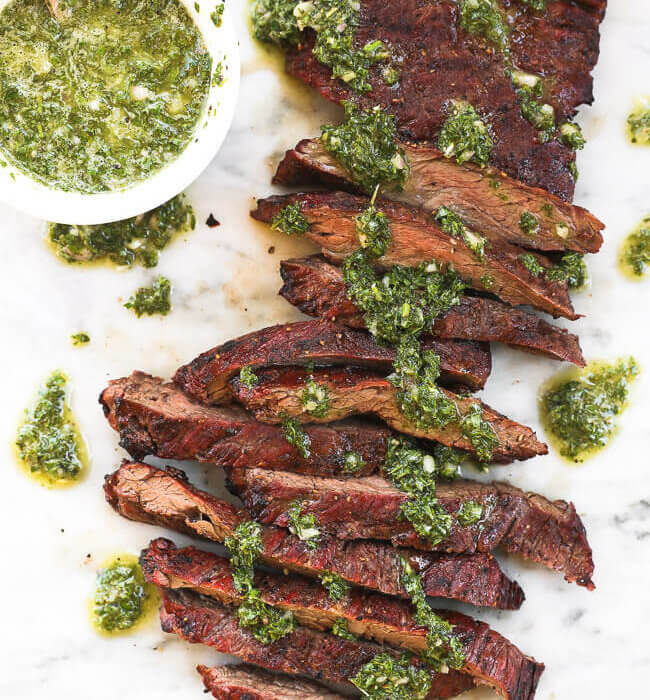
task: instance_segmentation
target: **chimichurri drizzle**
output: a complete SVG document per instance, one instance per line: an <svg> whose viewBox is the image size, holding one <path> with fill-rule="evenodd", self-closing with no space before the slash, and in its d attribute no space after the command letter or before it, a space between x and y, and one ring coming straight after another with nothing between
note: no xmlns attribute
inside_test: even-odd
<svg viewBox="0 0 650 700"><path fill-rule="evenodd" d="M647 277L650 267L650 215L643 218L635 230L626 237L620 249L619 256L619 268L624 275L629 278L638 281Z"/></svg>

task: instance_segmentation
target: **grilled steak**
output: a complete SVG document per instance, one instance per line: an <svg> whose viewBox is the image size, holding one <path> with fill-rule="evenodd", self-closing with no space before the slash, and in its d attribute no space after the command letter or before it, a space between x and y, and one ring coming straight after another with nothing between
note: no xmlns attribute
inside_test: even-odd
<svg viewBox="0 0 650 700"><path fill-rule="evenodd" d="M344 539L372 538L391 541L397 546L409 546L424 550L436 549L449 552L491 552L500 547L510 553L515 553L563 573L566 579L592 589L593 560L584 527L572 504L560 500L552 502L537 494L524 492L506 483L482 483L462 480L438 483L437 496L439 503L448 514L455 516L464 501L473 500L483 507L482 517L475 524L463 527L454 519L449 536L438 545L418 536L409 522L401 517L400 508L410 497L379 476L345 481L331 478L308 477L287 473L251 469L229 471L229 488L241 498L254 518L265 524L288 527L288 508L296 501L301 501L301 513L313 513L317 518L320 531Z"/></svg>
<svg viewBox="0 0 650 700"><path fill-rule="evenodd" d="M261 466L265 468L291 470L323 475L337 475L344 470L346 452L359 452L365 464L360 473L372 473L384 465L386 440L393 432L368 422L350 420L324 425L311 425L304 429L310 440L310 455L307 459L287 441L281 427L259 423L237 406L205 406L188 398L177 386L140 372L135 372L128 377L111 381L99 398L111 427L119 433L121 446L136 460L151 455L166 459L194 459L202 462L234 466Z"/></svg>
<svg viewBox="0 0 650 700"><path fill-rule="evenodd" d="M316 364L341 364L370 367L390 371L395 357L394 349L379 345L367 331L353 330L322 319L272 326L252 332L204 352L188 364L179 368L174 377L174 382L195 399L208 403L229 402L228 380L246 367ZM433 349L441 358L441 372L447 381L463 383L474 389L483 387L492 368L489 348L482 344L430 339L425 349Z"/></svg>
<svg viewBox="0 0 650 700"><path fill-rule="evenodd" d="M485 276L490 275L489 291L508 303L514 305L528 304L554 315L573 319L577 318L570 301L566 282L548 280L544 274L533 275L522 262L523 249L504 243L494 246L485 245L485 261L480 261L464 242L444 232L430 213L384 199L377 202L375 207L389 218L391 230L391 237L386 254L376 261L380 267L389 267L395 264L414 266L422 262L433 260L445 265L450 265L467 284L480 291L486 291ZM328 258L338 262L359 248L355 219L368 205L368 199L343 192L314 192L270 197L257 201L257 208L250 213L255 219L270 223L276 214L289 204L300 203L302 214L311 226L305 235L320 247ZM546 257L531 253L543 268L549 269L552 265Z"/></svg>
<svg viewBox="0 0 650 700"><path fill-rule="evenodd" d="M269 673L257 668L243 664L212 667L198 665L197 670L201 674L206 690L219 700L345 700L344 696L330 691L314 683L289 677Z"/></svg>
<svg viewBox="0 0 650 700"><path fill-rule="evenodd" d="M541 189L524 184L491 167L481 168L471 163L457 164L455 160L445 158L435 147L424 144L401 144L408 158L411 170L403 189L385 188L381 191L389 198L433 213L441 206L447 206L459 214L469 228L481 233L494 242L503 241L538 250L570 250L583 253L595 253L601 248L603 223L581 207L569 204ZM354 192L359 191L345 170L321 144L319 139L307 139L298 143L294 149L288 150L279 165L273 181L278 184L293 186L319 184ZM526 212L535 215L539 224L534 236L527 235L521 230L520 217ZM558 235L557 223L565 225L568 231L560 229L562 235Z"/></svg>
<svg viewBox="0 0 650 700"><path fill-rule="evenodd" d="M419 654L427 647L427 629L414 622L410 603L380 594L353 589L340 601L331 600L327 591L322 585L304 578L257 572L254 585L260 592L262 600L273 607L291 611L299 624L329 632L337 618L344 618L352 634ZM462 671L492 686L508 700L527 700L532 697L543 667L524 655L512 644L485 624L458 613L438 610L439 615L454 625L454 632L460 639L466 659ZM188 589L215 598L227 605L240 605L243 597L235 589L228 560L192 547L177 549L170 540L156 539L141 554L140 560L146 580L163 588Z"/></svg>
<svg viewBox="0 0 650 700"><path fill-rule="evenodd" d="M324 538L317 549L311 549L284 529L262 526L263 551L260 559L267 565L316 577L333 572L351 584L404 598L408 597L400 582L402 557L422 576L424 592L429 596L455 599L475 605L517 610L525 599L521 588L502 573L495 559L488 554L478 554L454 556L395 548L384 543L363 541L347 542L333 538ZM167 472L142 463L124 463L116 472L106 477L104 488L107 500L115 510L126 518L171 528L181 532L221 543L239 524L251 518L248 513L191 486L183 473L168 467Z"/></svg>
<svg viewBox="0 0 650 700"><path fill-rule="evenodd" d="M288 51L285 67L288 73L315 88L327 99L338 102L351 98L367 109L378 104L396 116L399 133L407 140L434 140L446 118L450 99L470 101L487 121L494 141L491 162L497 168L526 183L544 188L568 201L573 198L574 184L568 168L575 155L557 141L542 143L535 128L524 119L511 80L506 76L503 54L486 45L485 40L466 33L457 23L458 5L448 0L432 3L427 0L411 0L407 3L396 0L365 0L361 4L361 21L355 37L356 46L362 47L370 40L382 39L401 60L399 84L392 87L385 85L380 68L373 71L370 78L372 92L356 95L341 81L332 79L330 69L319 63L312 54L314 35L309 33L298 47ZM522 70L547 76L545 98L554 108L558 123L571 117L582 102L592 102L592 81L590 73L597 60L599 47L599 24L606 2L602 0L597 7L579 6L573 2L551 2L543 16L527 11L523 4L509 0L505 4L508 10L513 64Z"/></svg>
<svg viewBox="0 0 650 700"><path fill-rule="evenodd" d="M348 680L356 675L362 667L380 653L385 652L398 656L398 652L369 641L348 641L334 635L299 626L291 633L279 640L268 645L258 641L249 631L239 625L234 609L215 600L191 592L161 589L162 603L160 614L162 631L176 634L187 642L205 644L219 652L234 655L246 662L272 671L304 675L314 680L343 684L350 690L356 689ZM447 674L431 672L432 685L428 698L449 698L471 688L474 684L470 676L453 671Z"/></svg>
<svg viewBox="0 0 650 700"><path fill-rule="evenodd" d="M440 427L425 428L407 419L399 407L398 390L388 379L370 370L351 368L319 368L311 372L301 367L266 368L257 372L258 382L249 388L236 377L231 380L234 395L260 422L280 424L286 416L295 417L301 422L310 423L337 420L353 415L374 414L395 429L413 436L432 440L476 455L475 448L456 422ZM473 406L480 406L483 419L490 424L500 443L492 451L492 461L505 463L548 453L547 445L539 442L531 429L507 418L475 398L462 397L442 388L446 397L454 401L461 415L467 414ZM303 397L307 386L312 382L327 391L327 409L322 417L308 414Z"/></svg>
<svg viewBox="0 0 650 700"><path fill-rule="evenodd" d="M435 319L431 331L434 337L503 343L552 358L581 366L585 364L577 336L547 322L530 312L510 307L491 299L469 296L463 296L457 305ZM363 316L348 298L340 269L326 261L322 256L317 255L306 258L281 261L281 273L284 284L279 292L285 299L308 315L325 318L356 328L365 328Z"/></svg>

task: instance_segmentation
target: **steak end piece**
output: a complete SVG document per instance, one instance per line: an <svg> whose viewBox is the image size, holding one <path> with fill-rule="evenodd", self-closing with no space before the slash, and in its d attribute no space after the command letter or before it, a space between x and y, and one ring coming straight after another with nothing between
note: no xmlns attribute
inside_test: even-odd
<svg viewBox="0 0 650 700"><path fill-rule="evenodd" d="M430 331L435 337L488 342L500 342L526 351L562 361L570 362L582 367L585 363L578 337L566 330L550 324L536 315L525 310L511 307L492 299L473 296L462 296L459 304L436 318ZM348 298L340 269L327 261L323 256L316 255L305 258L280 261L283 285L279 293L290 303L307 315L324 318L356 328L365 328L363 316Z"/></svg>
<svg viewBox="0 0 650 700"><path fill-rule="evenodd" d="M360 540L347 542L334 538L324 538L317 549L311 549L286 529L262 526L263 551L260 558L266 565L315 577L328 573L336 574L352 585L404 598L408 596L401 583L402 559L406 560L414 571L422 575L424 592L429 596L459 600L473 605L515 610L521 606L525 596L519 585L506 577L493 557L489 553L453 556L442 553L426 553L411 549L397 549L386 543ZM104 489L107 501L121 515L132 520L161 526L216 542L222 542L241 523L251 518L249 514L192 486L182 472L168 467L166 471L141 463L126 463L106 477Z"/></svg>
<svg viewBox="0 0 650 700"><path fill-rule="evenodd" d="M256 640L252 633L239 626L233 609L214 600L184 590L178 591L160 589L163 604L160 613L162 631L176 634L187 642L205 644L219 652L235 655L247 663L262 667L270 671L304 675L313 680L344 684L350 691L355 689L349 681L367 663L375 656L383 652L398 654L373 642L359 640L351 641L329 634L298 625L294 631L276 642L266 645ZM473 687L474 683L470 676L453 671L447 674L431 672L431 698L449 698Z"/></svg>
<svg viewBox="0 0 650 700"><path fill-rule="evenodd" d="M264 524L289 527L288 510L295 501L301 502L301 513L314 513L321 532L344 539L368 538L392 541L393 545L460 553L491 552L499 548L563 573L566 580L593 589L592 577L594 568L592 554L583 524L572 503L548 500L538 494L528 493L502 482L482 483L464 480L441 482L437 485L437 499L442 508L451 516L455 516L464 502L471 500L483 506L481 518L474 524L463 527L454 518L450 534L436 545L418 535L407 520L400 517L401 507L410 497L380 477L368 477L350 481L304 476L286 473L250 469L229 471L228 487L239 496L256 519Z"/></svg>
<svg viewBox="0 0 650 700"><path fill-rule="evenodd" d="M427 647L427 628L415 623L411 602L353 588L339 601L331 600L326 589L314 581L298 576L282 576L278 574L257 572L254 584L264 602L283 611L292 613L299 624L322 631L330 631L338 619L344 619L350 632L356 636L376 641L419 656ZM493 688L508 700L531 700L543 667L485 624L456 612L436 610L437 614L451 624L462 646L465 662L461 670ZM211 553L188 547L178 549L169 540L157 539L143 552L140 559L146 581L166 588L190 590L211 597L226 605L240 605L243 597L235 589L228 560Z"/></svg>
<svg viewBox="0 0 650 700"><path fill-rule="evenodd" d="M270 673L246 664L238 664L213 667L197 666L197 670L202 677L206 690L212 694L217 700L345 700L344 696L340 695L314 683L299 679Z"/></svg>
<svg viewBox="0 0 650 700"><path fill-rule="evenodd" d="M327 320L312 320L268 327L234 339L203 353L177 371L173 381L188 394L203 403L221 403L231 401L227 383L245 367L253 369L258 367L313 364L318 365L355 365L391 372L395 354L393 349L379 345L370 333L331 323ZM428 347L441 357L441 373L443 380L466 385L473 389L483 388L491 370L491 358L489 347L483 344L430 339Z"/></svg>

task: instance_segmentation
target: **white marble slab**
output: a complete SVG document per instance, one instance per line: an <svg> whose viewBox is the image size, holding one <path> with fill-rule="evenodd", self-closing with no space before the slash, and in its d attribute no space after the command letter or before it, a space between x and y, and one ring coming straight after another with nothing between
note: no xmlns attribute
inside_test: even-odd
<svg viewBox="0 0 650 700"><path fill-rule="evenodd" d="M243 59L242 91L234 126L221 153L188 193L200 220L196 231L163 253L158 270L174 282L174 311L168 318L137 319L119 303L153 274L139 268L121 274L106 268L76 269L60 264L43 243L44 224L2 207L0 214L3 250L0 259L0 352L5 370L0 432L6 462L0 472L3 536L0 699L173 700L200 698L202 686L193 666L219 660L210 650L185 644L160 632L156 622L136 634L108 640L97 636L89 624L87 605L97 566L110 554L122 551L136 552L162 530L121 520L103 501L102 479L124 456L102 416L96 397L108 379L139 368L168 377L180 363L227 338L299 315L278 296L280 259L311 250L307 244L276 234L248 219L252 197L270 192L270 175L282 151L310 134L338 110L282 75L278 63L258 51L249 39L242 4L237 8ZM650 527L649 332L650 282L636 285L621 278L615 266L618 243L650 208L650 151L628 146L623 135L624 119L636 93L650 93L650 2L635 0L612 0L602 31L601 58L596 71L596 106L583 109L579 118L589 142L578 158L581 174L576 199L607 222L606 244L591 264L592 288L574 299L585 318L577 323L587 359L609 359L633 352L644 370L617 439L599 457L580 467L567 466L554 455L495 471L495 476L555 498L574 499L585 522L594 551L597 590L591 594L538 567L504 559L504 569L523 584L528 599L519 613L467 610L487 621L548 667L539 686L539 700L650 698L650 596L648 592ZM40 381L54 368L64 369L72 378L73 405L90 446L92 461L89 477L76 488L51 492L29 481L13 464L10 447L21 411ZM539 429L535 395L541 383L561 367L555 362L496 347L493 373L484 397L499 410ZM219 470L189 465L189 474L200 483L219 490ZM91 333L92 344L73 350L68 337L81 329ZM222 226L211 229L203 224L211 211ZM486 689L466 695L473 699L493 697Z"/></svg>

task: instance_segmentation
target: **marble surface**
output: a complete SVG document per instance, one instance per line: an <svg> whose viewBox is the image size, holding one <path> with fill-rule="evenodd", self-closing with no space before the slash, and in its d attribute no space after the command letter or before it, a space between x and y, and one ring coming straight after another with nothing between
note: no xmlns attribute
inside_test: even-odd
<svg viewBox="0 0 650 700"><path fill-rule="evenodd" d="M0 697L10 699L188 699L201 697L202 684L193 669L197 663L215 663L217 654L162 634L155 620L135 634L114 639L99 638L89 624L88 603L97 567L114 552L136 552L162 530L121 520L103 501L102 479L125 456L99 410L96 397L107 381L137 368L165 376L202 350L243 332L299 317L277 294L279 260L311 249L254 223L247 217L253 195L268 194L270 174L281 153L300 138L318 133L318 125L339 112L282 75L278 59L257 49L248 38L243 5L237 5L243 68L241 95L233 127L220 154L187 193L198 214L198 229L163 253L158 270L174 282L174 310L168 318L137 319L119 303L154 275L151 271L71 268L58 262L44 243L44 224L2 207L3 254L0 259L0 351L5 372L0 424L0 444L6 445L4 466L0 472L3 534L2 615ZM523 585L528 598L519 613L470 610L548 666L537 692L540 700L622 699L648 697L650 602L648 591L650 526L650 440L647 421L650 364L649 317L650 283L629 283L617 273L617 245L650 207L650 151L627 146L623 133L624 119L636 93L650 91L650 2L612 0L602 31L602 56L595 73L596 103L579 114L589 145L578 156L581 175L575 200L607 222L606 241L601 253L589 262L593 286L575 298L576 309L586 317L576 323L587 359L611 359L633 352L643 369L618 436L604 453L582 466L568 466L553 454L517 466L496 468L493 475L550 497L574 500L588 530L596 564L596 592L588 592L539 567L504 558L503 568ZM92 464L86 481L66 491L49 491L28 480L14 465L9 447L21 412L41 380L57 367L71 376L72 404L90 446ZM493 372L484 399L505 413L540 430L536 406L537 387L562 366L512 350L495 347ZM219 493L222 481L218 469L187 465L191 478ZM93 337L89 346L73 350L68 336L83 329ZM203 225L210 212L222 223L216 229ZM493 697L486 689L467 694L472 699Z"/></svg>

